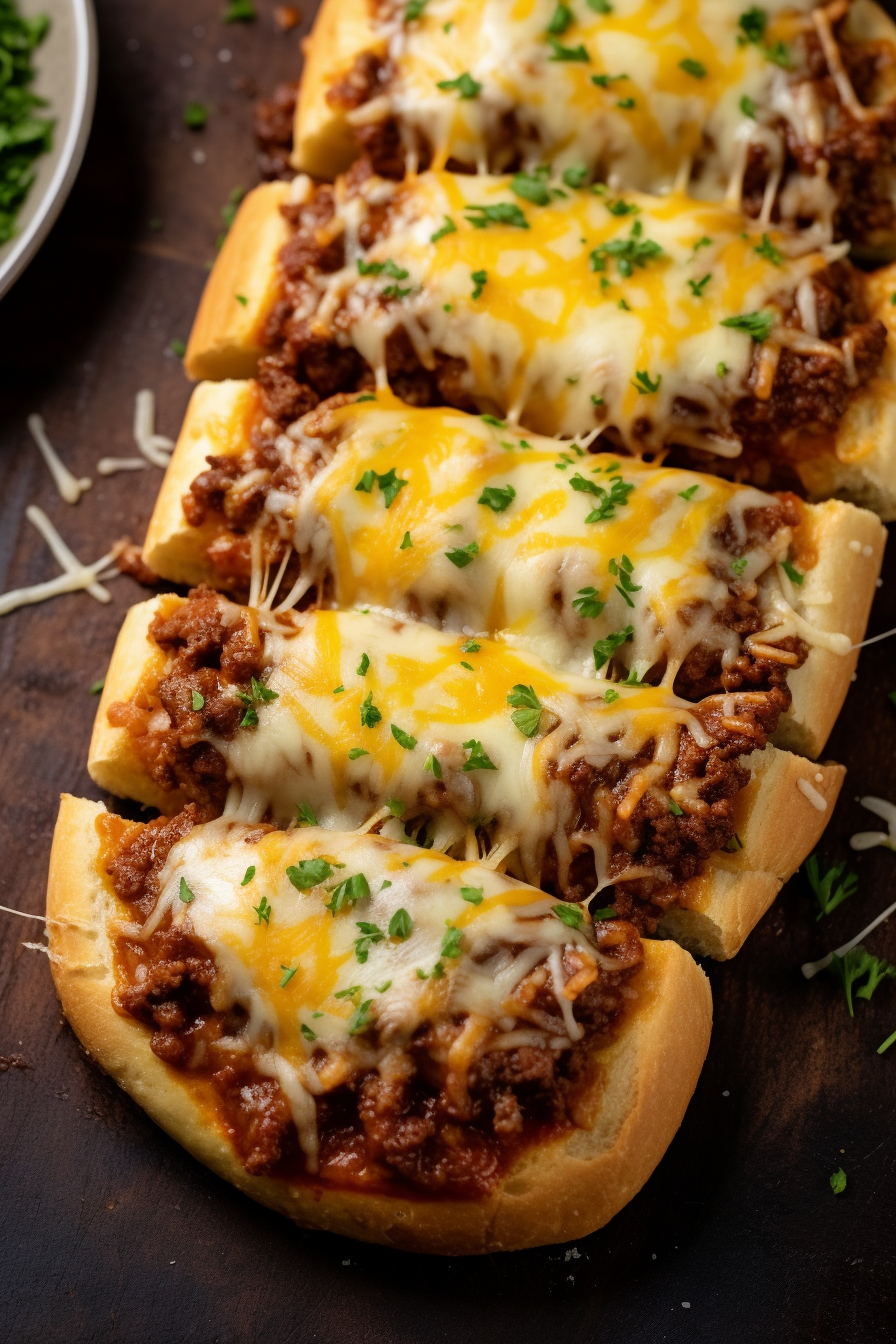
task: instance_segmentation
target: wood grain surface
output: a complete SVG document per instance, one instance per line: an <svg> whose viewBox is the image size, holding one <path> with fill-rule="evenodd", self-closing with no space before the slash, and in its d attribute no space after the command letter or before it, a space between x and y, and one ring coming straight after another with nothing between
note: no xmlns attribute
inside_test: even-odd
<svg viewBox="0 0 896 1344"><path fill-rule="evenodd" d="M798 966L851 936L895 897L896 854L880 850L850 858L861 881L858 894L819 924L804 880L793 880L735 963L709 967L717 1013L711 1055L681 1131L644 1191L603 1231L575 1245L477 1261L416 1258L300 1231L251 1203L197 1165L92 1065L61 1018L45 957L22 944L39 939L40 925L0 914L0 1223L0 1338L13 1344L212 1344L432 1344L465 1336L498 1344L560 1339L566 1344L598 1340L890 1344L896 1332L896 1048L879 1057L875 1047L896 1028L896 982L886 982L850 1021L841 990L827 974L804 983ZM4 589L53 577L58 568L22 514L28 502L43 505L79 557L93 561L121 534L140 539L160 480L157 470L103 480L93 470L101 455L130 455L134 394L144 386L157 391L160 431L175 434L190 391L168 342L186 337L231 188L252 186L251 94L298 72L300 28L284 36L273 21L273 0L257 0L258 22L224 26L219 0L98 0L102 68L96 123L80 181L48 245L0 307L0 584ZM49 844L60 789L95 797L84 763L95 702L88 689L103 674L123 611L145 594L130 579L118 579L107 607L80 593L0 620L0 799L0 903L30 912L42 911ZM847 785L821 848L826 858L849 858L848 836L873 822L855 798L870 792L896 800L895 644L867 649L828 754L849 766ZM64 458L95 485L74 509L59 501L25 428L29 412L39 410ZM872 615L871 633L896 625L896 546ZM192 98L215 105L206 130L191 134L182 125L183 106ZM870 935L869 950L896 960L896 919ZM828 1176L842 1165L849 1180L844 1195L833 1195Z"/></svg>

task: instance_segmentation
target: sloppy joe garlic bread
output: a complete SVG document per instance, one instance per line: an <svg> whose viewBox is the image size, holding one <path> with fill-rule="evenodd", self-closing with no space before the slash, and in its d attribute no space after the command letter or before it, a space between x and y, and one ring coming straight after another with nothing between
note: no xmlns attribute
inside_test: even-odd
<svg viewBox="0 0 896 1344"><path fill-rule="evenodd" d="M498 634L571 672L660 679L690 700L740 683L765 686L754 659L768 654L772 675L794 695L773 740L812 757L820 753L845 697L867 621L887 533L873 514L838 501L808 506L706 475L658 468L509 429L454 410L410 408L384 392L355 404L323 406L290 426L271 419L259 384L227 381L196 388L148 530L143 554L151 569L175 583L206 583L260 599L260 573L283 574L271 604L288 606L312 588L319 604L380 609L414 616L444 629ZM383 493L378 481L401 483Z"/></svg>
<svg viewBox="0 0 896 1344"><path fill-rule="evenodd" d="M375 837L308 831L272 832L224 821L194 827L186 815L178 832L123 822L96 804L64 796L54 839L48 893L50 952L55 982L70 1024L94 1059L168 1132L208 1166L252 1197L307 1226L414 1251L467 1255L539 1245L585 1235L603 1225L638 1191L661 1157L682 1119L708 1048L711 1008L707 979L686 952L673 944L640 942L633 928L612 920L598 923L476 863L460 863ZM542 1063L540 1078L520 1090L513 1084L514 1050ZM179 976L165 978L170 958L179 957ZM404 1137L390 1147L392 1126Z"/></svg>
<svg viewBox="0 0 896 1344"><path fill-rule="evenodd" d="M535 170L548 161L575 181L591 177L661 194L684 185L693 196L735 204L749 215L811 224L823 238L848 237L869 255L893 254L893 165L887 144L896 123L896 86L893 74L896 30L886 13L867 0L833 6L797 0L746 9L740 0L674 0L659 13L651 0L615 0L611 6L569 6L558 12L553 0L538 0L522 8L511 0L434 0L416 9L399 0L325 0L305 50L305 66L296 110L293 161L297 169L330 179L361 152L386 176L452 163L471 171ZM814 172L813 150L828 166L823 181Z"/></svg>
<svg viewBox="0 0 896 1344"><path fill-rule="evenodd" d="M538 204L514 195L512 179L429 173L400 184L359 175L319 188L304 179L264 190L267 210L285 209L294 225L280 256L282 302L242 315L266 335L269 352L257 366L262 384L296 415L324 396L388 384L406 400L480 410L535 432L578 436L603 431L613 444L637 455L673 452L675 460L767 487L796 486L820 499L837 490L891 518L896 447L886 407L892 402L892 367L888 361L886 277L870 282L835 250L814 247L797 236L745 224L736 212L684 199L566 189ZM257 232L255 204L234 224L232 251L223 250L210 277L188 346L186 369L196 378L245 375L247 347L233 360L222 358L221 316L248 287L237 263L246 258L267 277L276 261L260 236L254 251L240 236Z"/></svg>
<svg viewBox="0 0 896 1344"><path fill-rule="evenodd" d="M208 813L286 824L299 813L336 830L363 826L459 855L477 855L565 898L579 901L612 887L614 908L650 932L675 908L677 934L705 953L730 957L820 836L843 779L840 766L813 764L761 744L777 716L776 697L758 693L711 697L695 707L662 690L562 675L532 656L487 639L470 641L376 616L333 612L269 617L201 591L187 601L168 596L132 609L116 647L99 708L89 758L90 775L101 787L175 813L192 799Z"/></svg>

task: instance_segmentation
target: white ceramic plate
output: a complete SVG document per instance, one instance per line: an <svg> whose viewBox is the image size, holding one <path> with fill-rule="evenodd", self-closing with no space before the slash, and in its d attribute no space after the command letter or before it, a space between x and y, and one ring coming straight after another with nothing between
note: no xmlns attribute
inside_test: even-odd
<svg viewBox="0 0 896 1344"><path fill-rule="evenodd" d="M50 103L44 114L55 118L54 142L52 151L35 161L36 178L17 218L18 233L0 248L0 297L7 291L32 259L54 224L79 170L90 129L96 92L97 50L95 21L91 0L19 0L19 8L27 17L46 12L52 23L44 43L33 54L37 75L33 88Z"/></svg>

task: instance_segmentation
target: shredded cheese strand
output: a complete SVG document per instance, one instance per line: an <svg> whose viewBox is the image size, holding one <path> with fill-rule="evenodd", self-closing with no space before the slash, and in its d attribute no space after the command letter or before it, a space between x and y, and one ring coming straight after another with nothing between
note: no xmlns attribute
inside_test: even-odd
<svg viewBox="0 0 896 1344"><path fill-rule="evenodd" d="M97 572L109 562L109 558L104 557L103 562L97 562L92 566L84 566L67 546L45 513L39 507L31 505L26 510L26 516L42 537L59 565L68 574L82 573L89 569ZM95 582L95 573L93 579L86 585L87 589L95 599L104 603L110 601L110 594L100 583Z"/></svg>
<svg viewBox="0 0 896 1344"><path fill-rule="evenodd" d="M142 389L136 394L133 436L138 448L145 458L153 465L163 469L167 468L174 445L172 440L155 432L155 395L150 389Z"/></svg>
<svg viewBox="0 0 896 1344"><path fill-rule="evenodd" d="M64 464L48 438L44 419L37 413L28 416L27 426L53 478L54 483L60 495L65 502L73 505L77 503L84 492L91 488L93 482L88 478L77 478Z"/></svg>

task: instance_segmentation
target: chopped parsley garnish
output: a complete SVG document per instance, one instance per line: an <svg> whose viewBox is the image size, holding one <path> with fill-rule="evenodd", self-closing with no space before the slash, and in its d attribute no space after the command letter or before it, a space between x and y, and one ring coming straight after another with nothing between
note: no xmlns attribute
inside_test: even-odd
<svg viewBox="0 0 896 1344"><path fill-rule="evenodd" d="M348 750L348 758L351 760L356 760L371 753L366 750L358 747L354 747Z"/></svg>
<svg viewBox="0 0 896 1344"><path fill-rule="evenodd" d="M688 280L688 285L693 296L697 298L702 298L704 289L712 278L712 273L707 273L700 281Z"/></svg>
<svg viewBox="0 0 896 1344"><path fill-rule="evenodd" d="M767 14L763 9L757 6L753 6L742 14L739 19L740 33L738 37L738 42L741 46L750 43L758 44L764 36L767 24Z"/></svg>
<svg viewBox="0 0 896 1344"><path fill-rule="evenodd" d="M479 552L479 548L478 543L474 540L465 546L453 548L445 553L446 556L451 563L460 569L464 568L471 563L473 559Z"/></svg>
<svg viewBox="0 0 896 1344"><path fill-rule="evenodd" d="M358 258L357 263L358 273L363 276L370 275L377 276L384 274L396 280L408 279L409 274L407 270L398 266L394 260L388 259L383 262L365 262L362 258Z"/></svg>
<svg viewBox="0 0 896 1344"><path fill-rule="evenodd" d="M517 684L507 696L507 701L509 705L517 707L511 717L512 722L523 735L528 738L534 737L538 731L543 707L532 686Z"/></svg>
<svg viewBox="0 0 896 1344"><path fill-rule="evenodd" d="M583 477L576 472L569 482L571 488L577 491L593 495L599 502L585 518L586 523L600 522L612 519L616 516L615 509L627 505L629 496L635 488L633 484L624 482L621 477L611 477L609 492L595 482Z"/></svg>
<svg viewBox="0 0 896 1344"><path fill-rule="evenodd" d="M442 779L442 771L440 763L434 754L430 753L427 757L423 767L424 772L431 773L435 779Z"/></svg>
<svg viewBox="0 0 896 1344"><path fill-rule="evenodd" d="M334 998L341 999L353 998L361 992L361 985L354 985L334 993Z"/></svg>
<svg viewBox="0 0 896 1344"><path fill-rule="evenodd" d="M369 1020L369 1015L373 1000L370 999L363 1002L355 1011L349 1021L347 1030L349 1035L356 1035L362 1032L370 1025Z"/></svg>
<svg viewBox="0 0 896 1344"><path fill-rule="evenodd" d="M577 189L583 186L588 176L588 167L584 164L578 164L567 167L562 174L562 179L565 185L573 189Z"/></svg>
<svg viewBox="0 0 896 1344"><path fill-rule="evenodd" d="M412 290L410 287L402 288L397 285L390 285L382 290L382 297L393 299L402 299L411 294Z"/></svg>
<svg viewBox="0 0 896 1344"><path fill-rule="evenodd" d="M514 203L500 202L493 205L469 205L465 207L465 218L474 228L484 229L490 224L496 224L528 229L530 225L520 207Z"/></svg>
<svg viewBox="0 0 896 1344"><path fill-rule="evenodd" d="M548 57L549 61L560 62L575 62L588 63L590 58L584 44L573 47L564 47L554 35L548 33L548 40L552 48L552 54Z"/></svg>
<svg viewBox="0 0 896 1344"><path fill-rule="evenodd" d="M368 882L364 874L360 873L345 879L335 887L330 890L330 899L324 906L335 916L339 911L369 897L370 893Z"/></svg>
<svg viewBox="0 0 896 1344"><path fill-rule="evenodd" d="M473 673L475 670L472 665L465 661L461 660L460 666Z"/></svg>
<svg viewBox="0 0 896 1344"><path fill-rule="evenodd" d="M749 96L743 95L740 100L739 106L743 115L751 119L756 119L756 104Z"/></svg>
<svg viewBox="0 0 896 1344"><path fill-rule="evenodd" d="M476 502L487 507L497 514L506 511L517 494L512 484L500 487L486 486Z"/></svg>
<svg viewBox="0 0 896 1344"><path fill-rule="evenodd" d="M407 910L399 907L392 916L388 928L389 936L401 940L405 940L409 937L413 927L413 921Z"/></svg>
<svg viewBox="0 0 896 1344"><path fill-rule="evenodd" d="M169 350L178 358L182 359L186 352L186 346L185 342L179 339L172 339L169 343ZM2 217L0 217L0 229L2 229Z"/></svg>
<svg viewBox="0 0 896 1344"><path fill-rule="evenodd" d="M303 1037L309 1041L314 1041L317 1039L317 1035L310 1026L305 1023L300 1023L300 1032Z"/></svg>
<svg viewBox="0 0 896 1344"><path fill-rule="evenodd" d="M620 698L619 692L611 688L605 692L604 699L607 704L611 704Z"/></svg>
<svg viewBox="0 0 896 1344"><path fill-rule="evenodd" d="M591 912L593 921L612 919L617 917L617 912L614 907L604 907Z"/></svg>
<svg viewBox="0 0 896 1344"><path fill-rule="evenodd" d="M561 2L557 4L547 26L546 31L557 36L562 36L574 21L574 15L569 6Z"/></svg>
<svg viewBox="0 0 896 1344"><path fill-rule="evenodd" d="M444 237L457 232L457 226L450 217L446 215L442 227L430 236L430 243L436 243Z"/></svg>
<svg viewBox="0 0 896 1344"><path fill-rule="evenodd" d="M256 868L254 865L250 865L247 869L240 885L245 886L249 884L253 879L256 872Z"/></svg>
<svg viewBox="0 0 896 1344"><path fill-rule="evenodd" d="M381 994L386 992L391 986L392 981L391 979L386 981L381 985L375 986L376 992Z"/></svg>
<svg viewBox="0 0 896 1344"><path fill-rule="evenodd" d="M760 343L767 340L775 324L777 316L774 310L764 309L760 311L727 318L721 321L721 326L744 332Z"/></svg>
<svg viewBox="0 0 896 1344"><path fill-rule="evenodd" d="M460 887L460 894L463 900L474 905L480 905L484 898L484 889L465 886Z"/></svg>
<svg viewBox="0 0 896 1344"><path fill-rule="evenodd" d="M609 562L608 566L610 574L619 579L619 583L615 585L617 591L629 607L634 608L634 603L629 594L641 591L641 586L633 583L631 576L633 572L633 564L627 556L623 555L618 563L613 557Z"/></svg>
<svg viewBox="0 0 896 1344"><path fill-rule="evenodd" d="M596 619L601 615L605 607L606 603L600 599L598 590L592 586L579 590L571 605L583 619Z"/></svg>
<svg viewBox="0 0 896 1344"><path fill-rule="evenodd" d="M408 480L397 477L396 470L393 466L386 472L381 474L371 470L365 471L355 487L355 492L372 493L375 482L379 487L384 497L384 505L388 509L394 501L401 489L408 484Z"/></svg>
<svg viewBox="0 0 896 1344"><path fill-rule="evenodd" d="M472 739L463 743L464 749L470 751L470 756L461 769L465 772L470 772L476 770L496 770L497 766L493 763L483 748L481 741Z"/></svg>
<svg viewBox="0 0 896 1344"><path fill-rule="evenodd" d="M629 673L626 678L621 681L620 684L627 687L639 687L644 685L644 680L639 677L636 666Z"/></svg>
<svg viewBox="0 0 896 1344"><path fill-rule="evenodd" d="M598 672L606 665L613 656L618 648L633 638L634 630L633 625L628 625L621 630L614 632L605 638L595 642L593 649L595 668Z"/></svg>
<svg viewBox="0 0 896 1344"><path fill-rule="evenodd" d="M191 903L195 898L195 893L189 887L183 877L181 877L179 887L179 899L185 904Z"/></svg>
<svg viewBox="0 0 896 1344"><path fill-rule="evenodd" d="M358 666L356 669L356 674L361 677L365 677L370 666L370 659L367 653L363 652Z"/></svg>
<svg viewBox="0 0 896 1344"><path fill-rule="evenodd" d="M267 925L269 925L272 912L272 908L266 896L263 895L258 906L252 907L257 917L256 922L259 926L263 922Z"/></svg>
<svg viewBox="0 0 896 1344"><path fill-rule="evenodd" d="M788 559L781 560L781 567L793 583L798 586L803 586L805 575L796 570L792 563Z"/></svg>
<svg viewBox="0 0 896 1344"><path fill-rule="evenodd" d="M655 380L651 379L648 370L638 370L632 382L640 394L652 394L658 392L662 382L662 374L658 374Z"/></svg>
<svg viewBox="0 0 896 1344"><path fill-rule="evenodd" d="M628 75L624 73L614 75L610 74L600 74L591 76L591 82L598 87L605 89L609 88L612 83L628 79Z"/></svg>
<svg viewBox="0 0 896 1344"><path fill-rule="evenodd" d="M410 22L415 21L421 17L430 0L408 0L404 13L404 22Z"/></svg>
<svg viewBox="0 0 896 1344"><path fill-rule="evenodd" d="M286 875L293 886L300 891L307 891L329 879L333 874L333 868L324 858L302 860L296 865L289 866L286 870Z"/></svg>
<svg viewBox="0 0 896 1344"><path fill-rule="evenodd" d="M235 299L241 306L246 307L248 304L248 296L238 293L234 295Z"/></svg>
<svg viewBox="0 0 896 1344"><path fill-rule="evenodd" d="M679 497L687 501L691 501L696 494L699 488L699 484L694 484L679 492Z"/></svg>
<svg viewBox="0 0 896 1344"><path fill-rule="evenodd" d="M595 272L603 272L606 268L608 258L613 258L616 262L619 274L625 278L631 278L635 268L645 268L652 261L665 254L663 248L653 240L643 238L643 222L637 219L632 226L630 237L623 239L614 239L595 248L590 255L591 269Z"/></svg>
<svg viewBox="0 0 896 1344"><path fill-rule="evenodd" d="M830 1176L830 1185L831 1189L836 1196L846 1191L847 1179L845 1172L842 1167Z"/></svg>
<svg viewBox="0 0 896 1344"><path fill-rule="evenodd" d="M400 746L406 750L414 750L417 744L417 739L403 730L395 724L390 725L392 735L395 740Z"/></svg>
<svg viewBox="0 0 896 1344"><path fill-rule="evenodd" d="M695 59L689 57L679 61L679 68L689 75L695 78L702 79L706 77L707 69L702 63Z"/></svg>
<svg viewBox="0 0 896 1344"><path fill-rule="evenodd" d="M361 936L355 939L353 944L357 961L361 964L367 963L370 948L374 945L385 940L386 935L382 932L376 924L365 921L356 921L356 925L361 931Z"/></svg>
<svg viewBox="0 0 896 1344"><path fill-rule="evenodd" d="M490 414L484 414L479 417L484 423L497 428L506 428L506 422Z"/></svg>
<svg viewBox="0 0 896 1344"><path fill-rule="evenodd" d="M671 814L677 817L684 815L683 810L675 800L670 796L668 803L668 807Z"/></svg>
<svg viewBox="0 0 896 1344"><path fill-rule="evenodd" d="M301 826L311 826L315 827L319 824L314 812L309 803L306 801L296 805L296 821Z"/></svg>
<svg viewBox="0 0 896 1344"><path fill-rule="evenodd" d="M829 970L840 980L844 990L850 1015L854 1016L853 993L853 986L860 980L867 976L866 983L856 990L856 997L869 1000L880 983L886 978L896 978L896 966L875 957L868 953L863 946L859 945L849 951L842 957L833 952Z"/></svg>
<svg viewBox="0 0 896 1344"><path fill-rule="evenodd" d="M470 100L476 98L481 91L482 85L467 72L464 72L454 80L438 81L437 86L440 90L448 92L456 92L461 100Z"/></svg>
<svg viewBox="0 0 896 1344"><path fill-rule="evenodd" d="M481 296L488 279L487 271L483 269L471 273L470 277L474 285L471 297L474 300L478 300Z"/></svg>
<svg viewBox="0 0 896 1344"><path fill-rule="evenodd" d="M732 562L731 568L735 575L739 578L743 576L748 564L748 557L745 556L734 559Z"/></svg>
<svg viewBox="0 0 896 1344"><path fill-rule="evenodd" d="M205 705L205 698L198 690L193 689L191 693L191 702L193 711L197 712L203 709Z"/></svg>
<svg viewBox="0 0 896 1344"><path fill-rule="evenodd" d="M228 0L227 8L222 16L223 22L227 23L242 22L250 22L255 20L257 16L252 0Z"/></svg>
<svg viewBox="0 0 896 1344"><path fill-rule="evenodd" d="M269 702L279 698L279 694L265 686L253 676L250 682L250 690L248 693L236 691L237 698L247 707L239 726L257 726L259 721L254 705L260 702Z"/></svg>
<svg viewBox="0 0 896 1344"><path fill-rule="evenodd" d="M791 69L793 64L788 47L783 41L779 40L772 47L766 46L762 46L762 54L768 61L777 65L785 69Z"/></svg>
<svg viewBox="0 0 896 1344"><path fill-rule="evenodd" d="M345 692L345 688L344 684L341 684L332 690L334 695L342 694Z"/></svg>
<svg viewBox="0 0 896 1344"><path fill-rule="evenodd" d="M186 127L193 130L202 130L208 122L209 108L201 102L192 101L185 105L183 113L183 122Z"/></svg>
<svg viewBox="0 0 896 1344"><path fill-rule="evenodd" d="M567 926L577 930L581 929L584 923L584 915L582 909L577 905L566 903L560 903L552 907L552 913Z"/></svg>
<svg viewBox="0 0 896 1344"><path fill-rule="evenodd" d="M440 951L440 956L451 959L455 959L459 957L461 952L460 944L463 936L463 930L452 926L449 922L447 931L444 935Z"/></svg>
<svg viewBox="0 0 896 1344"><path fill-rule="evenodd" d="M382 715L378 708L372 703L372 692L369 692L362 703L360 710L361 723L362 727L371 728L375 727L382 719Z"/></svg>
<svg viewBox="0 0 896 1344"><path fill-rule="evenodd" d="M613 6L609 0L586 0L587 6L595 12L601 15L610 15L613 11Z"/></svg>
<svg viewBox="0 0 896 1344"><path fill-rule="evenodd" d="M817 855L813 854L806 860L803 870L820 907L816 921L830 914L857 891L858 879L854 873L846 871L845 861L833 866L822 872Z"/></svg>
<svg viewBox="0 0 896 1344"><path fill-rule="evenodd" d="M514 194L534 204L541 206L548 205L551 201L551 191L546 183L544 174L537 172L532 174L520 171L516 173L511 180L510 186Z"/></svg>
<svg viewBox="0 0 896 1344"><path fill-rule="evenodd" d="M716 373L719 378L724 378L729 371L728 367L724 362L720 361L717 366Z"/></svg>
<svg viewBox="0 0 896 1344"><path fill-rule="evenodd" d="M403 550L412 548L413 544L411 538L410 532L406 531L398 549Z"/></svg>
<svg viewBox="0 0 896 1344"><path fill-rule="evenodd" d="M635 108L636 104L636 100L632 97L627 97L617 100L616 106L622 110L631 110Z"/></svg>
<svg viewBox="0 0 896 1344"><path fill-rule="evenodd" d="M279 983L279 988L285 988L296 973L299 967L290 967L287 965L281 964L280 968L284 973Z"/></svg>
<svg viewBox="0 0 896 1344"><path fill-rule="evenodd" d="M783 257L780 251L775 247L767 233L763 233L761 243L753 250L761 257L767 260L776 267L782 266L783 262Z"/></svg>
<svg viewBox="0 0 896 1344"><path fill-rule="evenodd" d="M471 639L466 641L461 647L461 651L467 653L478 653L481 649L481 645L476 641Z"/></svg>

